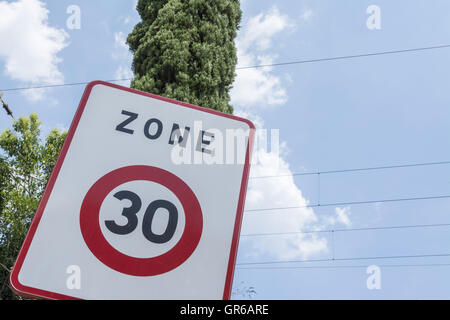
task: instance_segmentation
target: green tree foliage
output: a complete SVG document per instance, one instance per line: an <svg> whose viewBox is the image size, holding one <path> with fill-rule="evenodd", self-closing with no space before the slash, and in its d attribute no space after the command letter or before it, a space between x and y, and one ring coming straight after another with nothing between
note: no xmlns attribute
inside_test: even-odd
<svg viewBox="0 0 450 320"><path fill-rule="evenodd" d="M0 299L11 299L15 297L8 287L9 275L24 239L43 192L66 136L65 132L53 129L43 142L40 137L40 121L34 112L29 118L23 117L14 122L12 130L8 129L2 132L0 136L0 146L1 150L0 157Z"/></svg>
<svg viewBox="0 0 450 320"><path fill-rule="evenodd" d="M133 88L228 113L232 113L233 109L229 103L229 94L235 75L235 66L237 62L236 49L234 43L241 17L241 12L239 0L138 0L137 9L142 19L128 36L127 41L134 55L133 66L135 77L131 84Z"/></svg>

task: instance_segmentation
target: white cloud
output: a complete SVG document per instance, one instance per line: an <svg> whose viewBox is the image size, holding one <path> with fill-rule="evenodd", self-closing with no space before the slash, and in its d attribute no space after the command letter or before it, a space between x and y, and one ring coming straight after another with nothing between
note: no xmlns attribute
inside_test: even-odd
<svg viewBox="0 0 450 320"><path fill-rule="evenodd" d="M120 20L124 25L128 25L131 21L131 17L129 16L122 16L119 18L119 22Z"/></svg>
<svg viewBox="0 0 450 320"><path fill-rule="evenodd" d="M39 101L43 99L49 91L49 89L45 88L40 89L38 88L34 88L32 89L28 89L23 92L24 95L31 101Z"/></svg>
<svg viewBox="0 0 450 320"><path fill-rule="evenodd" d="M126 42L126 35L122 32L116 32L114 35L114 50L111 54L112 58L120 62L119 66L117 67L114 75L115 79L131 79L134 75L132 71L130 65L131 67L132 56L129 50L129 46ZM126 80L124 81L120 81L119 84L124 85L129 87L131 80Z"/></svg>
<svg viewBox="0 0 450 320"><path fill-rule="evenodd" d="M300 16L300 19L304 22L310 22L314 15L312 10L308 8L303 10Z"/></svg>
<svg viewBox="0 0 450 320"><path fill-rule="evenodd" d="M255 145L253 157L257 157L257 162L252 164L251 171L251 177L282 175L276 178L250 179L248 189L246 201L246 210L282 207L300 207L296 209L280 210L269 213L265 212L247 212L243 226L243 233L268 233L305 230L318 224L318 219L312 208L305 207L309 203L295 183L289 165L282 156L286 149L286 145L282 142L279 146L279 152L275 153L263 146ZM257 129L262 129L264 124L262 119L254 115L255 111L262 107L284 104L287 100L287 92L280 77L272 73L272 68L268 67L237 70L237 77L231 93L232 103L236 108L235 114L252 119ZM238 56L238 67L266 64L272 64L277 55L271 51L275 39L279 34L295 27L288 16L282 14L274 7L266 13L262 13L250 19L236 41ZM257 237L245 238L252 248L246 255L255 259L267 256L280 260L301 259L328 252L327 239L317 234L300 234L272 237ZM257 141L265 141L259 135ZM253 114L248 113L250 108Z"/></svg>
<svg viewBox="0 0 450 320"><path fill-rule="evenodd" d="M115 75L115 79L131 79L135 76L134 75L132 71L129 67L121 65L116 69ZM118 81L119 84L130 87L131 80L125 80L123 81Z"/></svg>
<svg viewBox="0 0 450 320"><path fill-rule="evenodd" d="M48 23L48 18L49 12L42 1L36 0L20 0L13 2L0 2L0 10L2 17L0 20L0 58L4 63L4 73L12 79L17 80L25 84L60 84L64 82L64 76L57 66L62 60L57 56L67 45L68 34L64 30L51 27ZM44 90L27 90L23 92L32 100L41 100L45 92Z"/></svg>
<svg viewBox="0 0 450 320"><path fill-rule="evenodd" d="M249 69L237 70L237 76L231 92L231 102L233 105L248 109L255 108L262 106L274 106L284 104L287 100L287 91L283 86L281 80L278 76L271 74L272 68L268 67L256 69ZM271 64L273 61L273 57L258 57L252 54L240 52L238 47L238 58L241 66L250 66L263 64Z"/></svg>
<svg viewBox="0 0 450 320"><path fill-rule="evenodd" d="M251 167L251 177L280 176L268 178L250 178L247 194L245 210L272 208L296 207L292 209L266 211L254 211L246 212L242 230L242 234L295 232L316 229L323 229L331 224L340 223L350 225L349 209L345 208L336 211L336 216L319 218L311 207L307 207L309 202L295 183L290 167L285 159L286 149L286 143L279 142L279 153L274 153L263 146L255 145L253 157L258 159ZM264 123L262 119L255 115L260 109L269 106L279 106L285 104L288 98L284 82L288 82L289 76L285 74L283 78L272 73L270 66L256 69L245 69L237 70L237 77L231 95L236 114L252 120L258 130L263 128ZM276 56L274 52L274 42L280 33L292 30L295 26L287 15L281 14L277 8L273 7L270 11L258 15L250 19L242 31L236 42L238 53L239 67L273 63ZM251 259L255 261L268 259L281 260L307 259L329 254L328 241L327 237L320 233L297 233L288 235L244 237L245 245L249 245L251 249L245 251L246 260ZM306 13L304 18L310 18L312 13Z"/></svg>
<svg viewBox="0 0 450 320"><path fill-rule="evenodd" d="M279 155L256 145L253 156L258 158L256 164L252 164L250 177L247 194L245 209L250 211L246 211L243 227L243 234L296 232L314 230L323 230L338 224L350 227L352 223L350 218L351 214L350 207L336 207L334 215L318 217L313 208L309 207L310 203L295 183L293 175L289 165L283 157L285 144L281 142ZM321 233L297 233L297 234L257 237L244 237L245 241L250 244L252 249L246 255L247 259L261 260L262 256L276 260L294 260L299 259L304 260L316 257L328 257L329 251L328 243L329 239ZM254 122L257 128L261 128L263 124L262 119L256 118ZM292 209L277 209L269 211L252 211L252 210L272 208L285 208L289 207ZM236 112L242 116L252 119L252 115L240 112Z"/></svg>
<svg viewBox="0 0 450 320"><path fill-rule="evenodd" d="M283 32L289 31L294 29L295 25L290 18L286 15L281 14L276 6L266 13L262 13L250 19L241 32L236 42L238 61L238 68L250 66L272 64L278 56L271 52L275 38ZM236 72L237 75L231 93L231 103L236 106L247 109L254 108L261 106L274 106L284 104L287 100L287 92L283 85L281 78L272 73L273 67L263 67L261 68L238 69Z"/></svg>
<svg viewBox="0 0 450 320"><path fill-rule="evenodd" d="M252 167L250 176L261 176L282 175L282 177L258 179L250 179L245 210L267 208L300 207L296 209L275 210L270 212L247 212L246 221L243 230L249 233L255 232L270 233L300 231L310 228L318 222L318 218L312 208L305 208L309 203L295 183L289 165L281 158L274 154L258 150L260 162ZM280 260L299 259L306 259L314 255L327 252L327 240L316 234L297 234L295 235L270 237L260 237L252 238L252 244L257 254L262 255L266 254Z"/></svg>
<svg viewBox="0 0 450 320"><path fill-rule="evenodd" d="M337 207L335 210L335 211L337 218L337 222L338 222L348 227L350 227L351 226L351 222L349 217L350 213L350 207L346 207L342 208Z"/></svg>
<svg viewBox="0 0 450 320"><path fill-rule="evenodd" d="M256 144L253 156L257 158L257 162L251 166L251 171L247 194L245 209L250 210L283 207L299 207L294 209L268 211L252 211L246 213L243 225L243 234L260 233L270 233L300 231L308 229L321 227L319 219L312 208L308 208L309 203L295 183L289 165L282 156L285 152L285 144L281 143L279 154ZM298 234L285 236L249 237L242 238L250 244L252 248L246 256L256 260L262 256L266 256L279 260L304 259L328 252L327 239L317 234L310 233L306 234ZM235 114L252 120L257 129L261 129L264 123L262 119L247 112L237 110ZM268 176L279 176L281 177L259 178Z"/></svg>
<svg viewBox="0 0 450 320"><path fill-rule="evenodd" d="M138 2L138 0L133 0L132 2L131 0L132 7L129 13L125 15L123 15L119 17L119 21L125 25L134 24L139 22L140 20L138 17L138 13L136 10Z"/></svg>
<svg viewBox="0 0 450 320"><path fill-rule="evenodd" d="M250 48L256 45L256 49L261 50L269 50L272 46L273 38L279 33L295 27L295 25L287 15L281 14L276 6L274 6L265 14L261 13L250 19L245 25L245 32L239 37L238 41L241 48L246 51Z"/></svg>
<svg viewBox="0 0 450 320"><path fill-rule="evenodd" d="M112 53L112 57L115 59L123 59L128 57L129 53L129 47L126 42L126 37L124 33L122 32L116 32L114 35L114 46L115 50Z"/></svg>
<svg viewBox="0 0 450 320"><path fill-rule="evenodd" d="M324 224L332 226L339 224L344 225L345 227L349 227L353 224L352 223L350 219L351 211L351 207L345 207L341 208L336 206L335 211L335 215L333 216L328 216L323 219Z"/></svg>

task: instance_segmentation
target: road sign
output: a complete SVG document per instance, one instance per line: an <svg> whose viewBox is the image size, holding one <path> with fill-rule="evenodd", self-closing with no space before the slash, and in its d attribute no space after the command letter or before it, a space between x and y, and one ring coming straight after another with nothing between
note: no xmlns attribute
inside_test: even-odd
<svg viewBox="0 0 450 320"><path fill-rule="evenodd" d="M230 297L250 164L250 153L254 132L254 125L245 119L96 80L88 85L70 128L64 145L11 275L11 287L23 296L59 299L227 299Z"/></svg>

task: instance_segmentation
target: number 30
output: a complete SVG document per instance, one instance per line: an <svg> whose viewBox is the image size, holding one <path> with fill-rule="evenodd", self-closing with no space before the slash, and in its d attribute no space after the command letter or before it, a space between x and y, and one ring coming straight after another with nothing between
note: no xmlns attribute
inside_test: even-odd
<svg viewBox="0 0 450 320"><path fill-rule="evenodd" d="M178 211L175 205L168 201L164 200L157 200L150 203L145 212L142 223L142 231L144 236L148 241L159 244L166 243L172 239L176 229L178 221ZM131 206L123 209L122 216L127 217L127 224L123 226L119 225L113 220L106 220L105 224L108 230L119 235L125 235L134 231L138 224L137 214L140 210L142 206L142 202L139 196L132 192L124 190L125 191L120 191L114 194L114 197L120 200L126 199L131 201ZM165 231L161 234L155 234L152 230L152 225L155 214L159 208L163 208L168 211L169 215L168 223Z"/></svg>

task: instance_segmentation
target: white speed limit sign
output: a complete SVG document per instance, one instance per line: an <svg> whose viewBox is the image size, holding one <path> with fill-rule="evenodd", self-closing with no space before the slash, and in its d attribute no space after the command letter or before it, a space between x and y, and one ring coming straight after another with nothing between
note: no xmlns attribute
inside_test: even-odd
<svg viewBox="0 0 450 320"><path fill-rule="evenodd" d="M104 82L94 81L87 86L64 145L11 275L12 289L24 296L60 299L226 299L230 296L249 170L254 127L252 123L244 119Z"/></svg>

